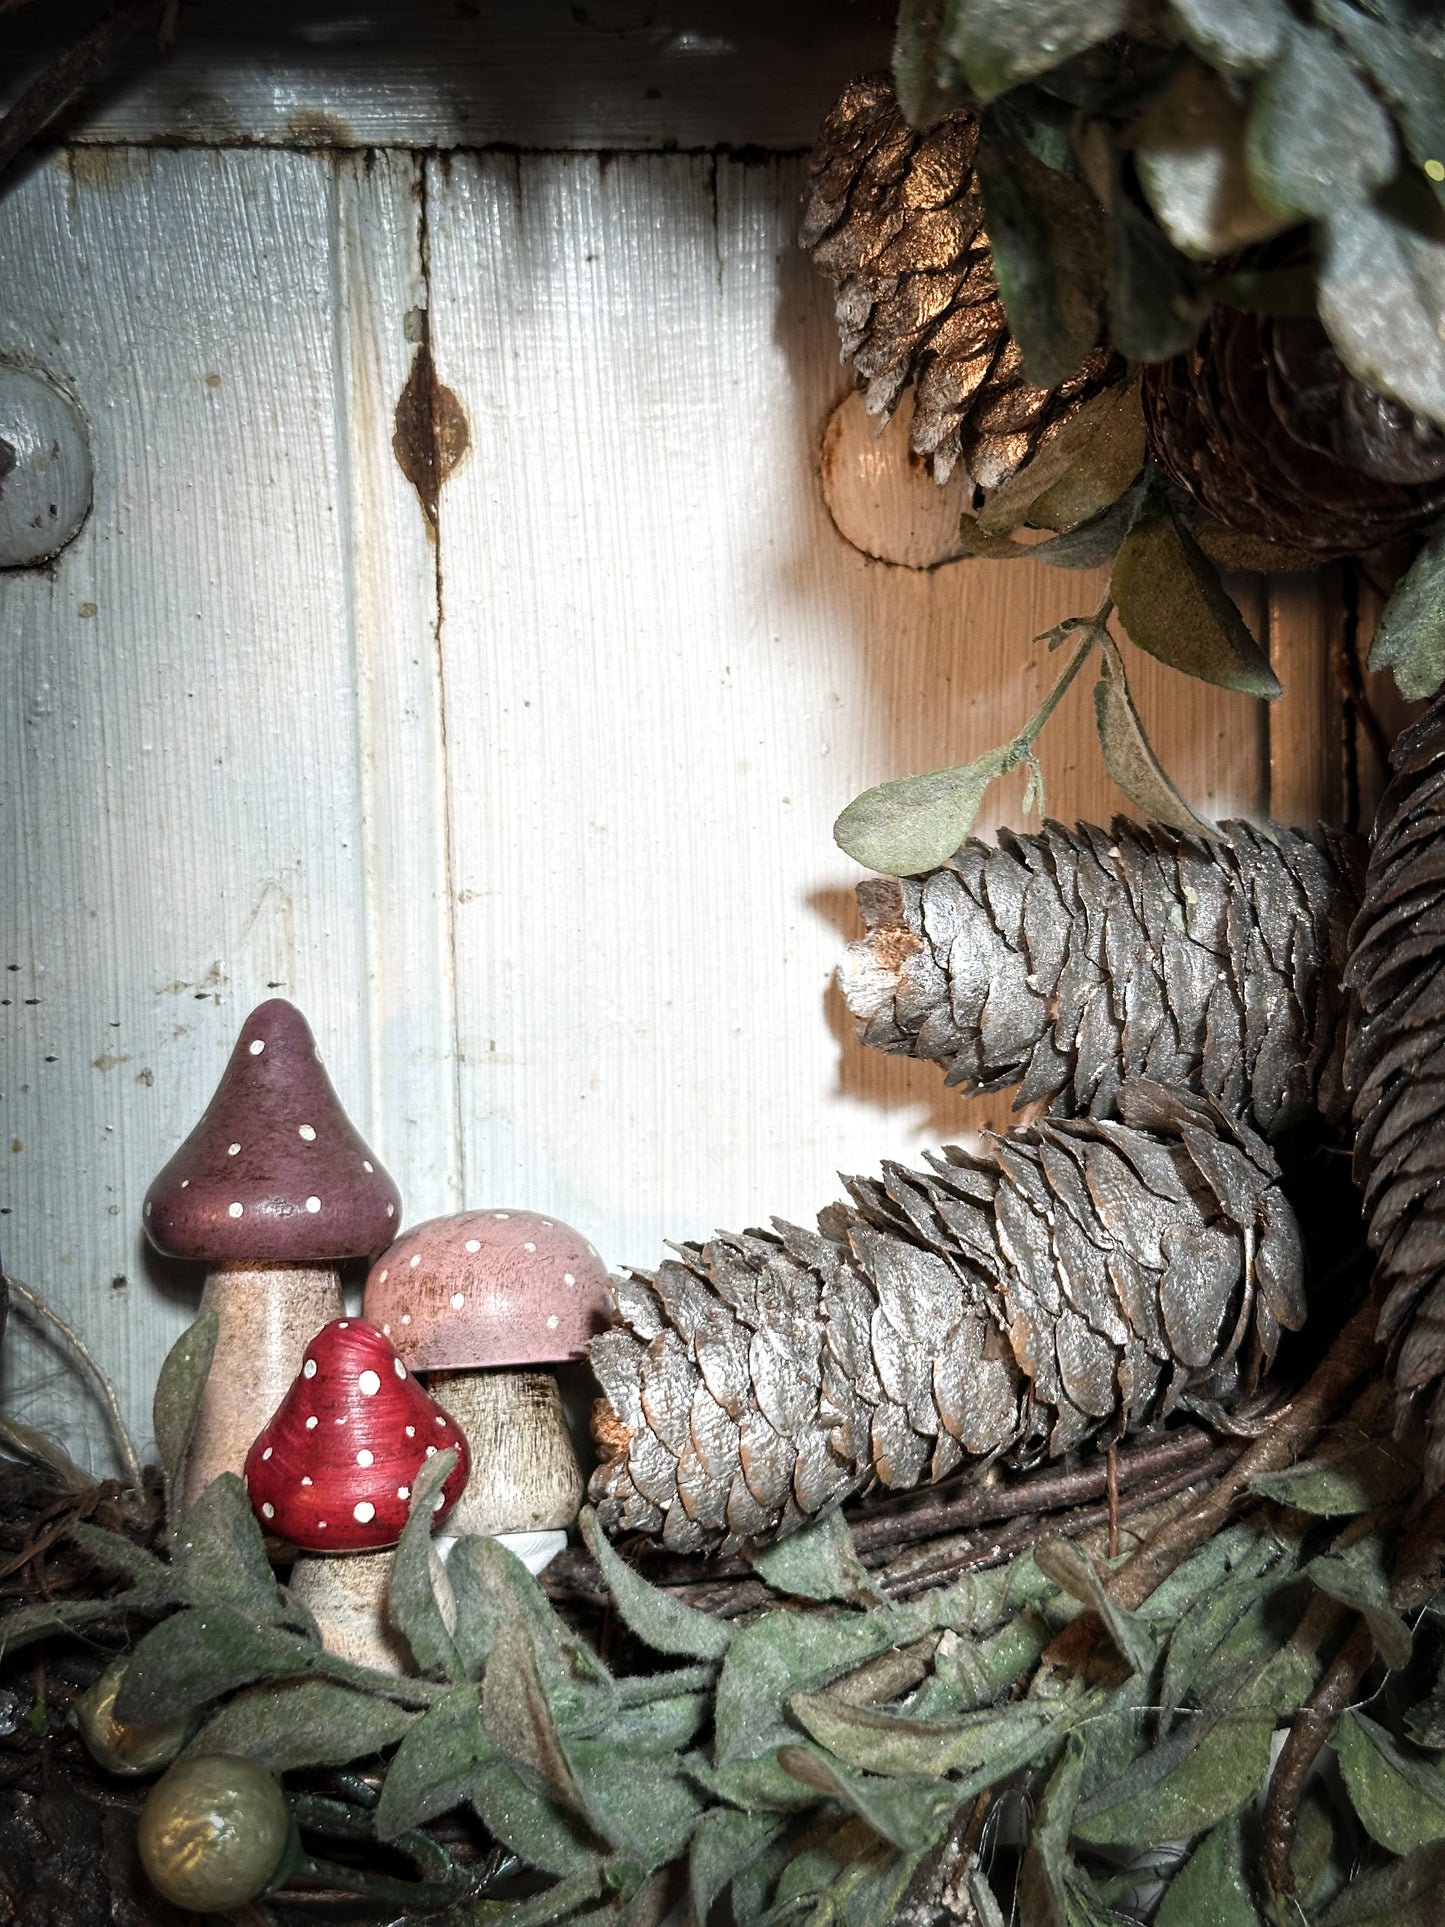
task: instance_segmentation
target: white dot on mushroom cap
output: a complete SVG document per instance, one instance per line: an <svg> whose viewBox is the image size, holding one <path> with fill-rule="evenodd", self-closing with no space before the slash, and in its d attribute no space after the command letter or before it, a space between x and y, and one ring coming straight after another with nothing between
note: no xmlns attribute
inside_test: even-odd
<svg viewBox="0 0 1445 1927"><path fill-rule="evenodd" d="M262 1504L262 1510L263 1517L269 1520L274 1517L275 1508L271 1503L267 1502Z"/></svg>
<svg viewBox="0 0 1445 1927"><path fill-rule="evenodd" d="M505 1212L495 1212L493 1215L495 1220L500 1221L505 1221L509 1219L510 1214Z"/></svg>
<svg viewBox="0 0 1445 1927"><path fill-rule="evenodd" d="M433 1501L432 1508L433 1512L439 1511L445 1503L446 1497L445 1493L443 1492L437 1494Z"/></svg>
<svg viewBox="0 0 1445 1927"><path fill-rule="evenodd" d="M305 1142L313 1142L316 1137L316 1132L313 1126L309 1124L303 1124L298 1127L298 1134Z"/></svg>
<svg viewBox="0 0 1445 1927"><path fill-rule="evenodd" d="M324 1520L318 1520L317 1523L318 1529L327 1529L328 1522Z"/></svg>
<svg viewBox="0 0 1445 1927"><path fill-rule="evenodd" d="M233 1142L228 1147L228 1155L233 1156L237 1155L242 1147L238 1142Z"/></svg>
<svg viewBox="0 0 1445 1927"><path fill-rule="evenodd" d="M524 1243L524 1250L531 1252L536 1252L536 1247L535 1242L528 1242Z"/></svg>
<svg viewBox="0 0 1445 1927"><path fill-rule="evenodd" d="M569 1286L575 1285L575 1275L569 1272L564 1274L564 1282Z"/></svg>
<svg viewBox="0 0 1445 1927"><path fill-rule="evenodd" d="M338 1322L338 1329L345 1330L349 1328L349 1321L343 1320Z"/></svg>
<svg viewBox="0 0 1445 1927"><path fill-rule="evenodd" d="M415 1427L410 1425L405 1428L405 1435L409 1438L413 1438L415 1435Z"/></svg>
<svg viewBox="0 0 1445 1927"><path fill-rule="evenodd" d="M380 1390L380 1377L374 1370L366 1370L361 1373L358 1382L358 1388L365 1396L373 1396Z"/></svg>
<svg viewBox="0 0 1445 1927"><path fill-rule="evenodd" d="M544 1220L542 1222L543 1228L549 1229L554 1228L552 1221Z"/></svg>
<svg viewBox="0 0 1445 1927"><path fill-rule="evenodd" d="M303 1366L303 1376L306 1378L312 1378L316 1375L317 1369L316 1361L309 1357L305 1359Z"/></svg>
<svg viewBox="0 0 1445 1927"><path fill-rule="evenodd" d="M476 1239L468 1239L465 1244L465 1250L470 1254L476 1254L480 1249L480 1241Z"/></svg>
<svg viewBox="0 0 1445 1927"><path fill-rule="evenodd" d="M263 1461L269 1461L273 1455L273 1447L268 1446L262 1453L262 1457Z"/></svg>
<svg viewBox="0 0 1445 1927"><path fill-rule="evenodd" d="M410 1486L401 1486L397 1488L396 1495L398 1499L405 1500L409 1499L410 1495Z"/></svg>
<svg viewBox="0 0 1445 1927"><path fill-rule="evenodd" d="M406 1368L402 1361L398 1358L394 1360L394 1369L397 1377L405 1379L406 1375Z"/></svg>
<svg viewBox="0 0 1445 1927"><path fill-rule="evenodd" d="M389 1276L389 1268L385 1268L379 1273L378 1282L384 1284L387 1280Z"/></svg>
<svg viewBox="0 0 1445 1927"><path fill-rule="evenodd" d="M452 1309L459 1310L463 1308L465 1301L464 1293L456 1293L452 1295L450 1302Z"/></svg>
<svg viewBox="0 0 1445 1927"><path fill-rule="evenodd" d="M312 1430L316 1428L319 1422L317 1417L314 1415L307 1418L305 1423L308 1430Z"/></svg>
<svg viewBox="0 0 1445 1927"><path fill-rule="evenodd" d="M445 1427L447 1421L445 1416L439 1414L435 1420L435 1424L439 1427Z"/></svg>
<svg viewBox="0 0 1445 1927"><path fill-rule="evenodd" d="M557 1328L559 1321L557 1314L551 1314L547 1320L547 1329L552 1330Z"/></svg>
<svg viewBox="0 0 1445 1927"><path fill-rule="evenodd" d="M180 1188L189 1188L190 1183L190 1179L183 1179L180 1184Z"/></svg>
<svg viewBox="0 0 1445 1927"><path fill-rule="evenodd" d="M414 1269L418 1267L421 1261L419 1254L414 1254L409 1261L409 1268Z"/></svg>
<svg viewBox="0 0 1445 1927"><path fill-rule="evenodd" d="M148 1200L145 1204L144 1211L144 1215L148 1218L152 1215L153 1207L152 1202Z"/></svg>
<svg viewBox="0 0 1445 1927"><path fill-rule="evenodd" d="M300 1481L301 1487L310 1487L313 1482L311 1478L307 1476L303 1476Z"/></svg>
<svg viewBox="0 0 1445 1927"><path fill-rule="evenodd" d="M386 1206L386 1210L385 1214L389 1218L393 1217L395 1212L395 1208L393 1204L388 1202Z"/></svg>
<svg viewBox="0 0 1445 1927"><path fill-rule="evenodd" d="M404 1326L408 1326L412 1323L411 1313L402 1314L401 1322Z"/></svg>
<svg viewBox="0 0 1445 1927"><path fill-rule="evenodd" d="M356 1521L363 1524L371 1522L375 1515L375 1506L369 1501L359 1501L353 1509L353 1516Z"/></svg>
<svg viewBox="0 0 1445 1927"><path fill-rule="evenodd" d="M369 1450L364 1448L356 1453L356 1462L359 1466L368 1467L374 1463L374 1454Z"/></svg>
<svg viewBox="0 0 1445 1927"><path fill-rule="evenodd" d="M381 1328L383 1335L390 1336L391 1329L390 1324L384 1323Z"/></svg>
<svg viewBox="0 0 1445 1927"><path fill-rule="evenodd" d="M243 1215L244 1207L239 1201L233 1201L228 1208L228 1215L233 1219L238 1219Z"/></svg>
<svg viewBox="0 0 1445 1927"><path fill-rule="evenodd" d="M429 1458L437 1455L437 1447L429 1445L426 1449L425 1456Z"/></svg>
<svg viewBox="0 0 1445 1927"><path fill-rule="evenodd" d="M313 1214L318 1213L321 1209L321 1200L315 1195L307 1197L305 1201L305 1207L308 1212Z"/></svg>
<svg viewBox="0 0 1445 1927"><path fill-rule="evenodd" d="M252 1041L249 1047L250 1054L254 1056L259 1055L265 1050L265 1042L261 1039L257 1039Z"/></svg>
<svg viewBox="0 0 1445 1927"><path fill-rule="evenodd" d="M374 1173L374 1167L370 1160L364 1159L362 1161L364 1170L369 1174Z"/></svg>

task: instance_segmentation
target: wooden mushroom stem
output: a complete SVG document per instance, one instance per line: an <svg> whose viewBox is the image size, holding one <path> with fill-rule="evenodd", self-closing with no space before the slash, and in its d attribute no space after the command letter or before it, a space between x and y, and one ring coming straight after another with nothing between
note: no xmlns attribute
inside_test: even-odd
<svg viewBox="0 0 1445 1927"><path fill-rule="evenodd" d="M214 1308L219 1318L218 1338L186 1464L183 1501L188 1508L213 1479L226 1470L242 1476L249 1447L260 1426L267 1422L293 1383L308 1341L334 1318L346 1316L339 1275L333 1266L225 1265L209 1272L201 1298L201 1309Z"/></svg>
<svg viewBox="0 0 1445 1927"><path fill-rule="evenodd" d="M583 1495L583 1480L563 1413L557 1380L548 1371L482 1370L430 1372L427 1387L465 1434L471 1449L471 1472L466 1488L446 1522L449 1535L501 1535L567 1528L574 1525Z"/></svg>
<svg viewBox="0 0 1445 1927"><path fill-rule="evenodd" d="M327 1652L356 1664L391 1673L413 1674L416 1670L408 1643L388 1617L388 1590L395 1548L341 1554L299 1554L290 1574L287 1587L293 1600L307 1608L315 1618ZM455 1604L435 1545L428 1552L431 1580L449 1631L455 1628Z"/></svg>

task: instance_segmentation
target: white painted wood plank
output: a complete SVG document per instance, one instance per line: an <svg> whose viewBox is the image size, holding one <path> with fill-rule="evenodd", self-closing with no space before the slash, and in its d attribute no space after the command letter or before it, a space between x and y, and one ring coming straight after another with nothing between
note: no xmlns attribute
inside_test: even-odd
<svg viewBox="0 0 1445 1927"><path fill-rule="evenodd" d="M449 883L435 533L392 451L396 407L425 333L422 168L413 155L392 152L337 157L336 295L343 546L359 700L359 769L367 943L366 1016L370 1034L370 1113L412 1220L456 1209L460 1201L460 1144L454 1038L452 892Z"/></svg>
<svg viewBox="0 0 1445 1927"><path fill-rule="evenodd" d="M0 902L4 902L3 1121L0 1234L7 1263L79 1325L114 1374L139 1439L149 1437L149 1396L164 1348L191 1314L200 1280L154 1261L141 1238L144 1187L206 1102L245 1010L274 990L307 1009L338 1087L363 1130L372 1131L365 995L367 949L346 513L339 491L336 191L329 161L286 154L79 153L43 167L0 205L0 278L7 292L0 350L34 355L74 386L93 424L97 502L85 531L51 571L0 578ZM97 1419L11 1323L5 1354L7 1410L64 1430L73 1451L104 1464Z"/></svg>
<svg viewBox="0 0 1445 1927"><path fill-rule="evenodd" d="M804 1219L835 1194L837 1169L866 1169L963 1129L977 1114L944 1092L934 1070L878 1058L853 1043L830 985L859 873L831 845L833 816L866 783L973 755L1017 728L1055 669L1027 641L1066 613L1097 604L1100 583L1024 565L967 564L929 574L871 563L841 540L820 502L819 439L847 384L837 365L829 299L793 243L802 172L796 163L465 156L432 171L432 330L440 372L469 410L477 453L443 493L444 624L466 1200L550 1209L585 1228L611 1262L655 1262L664 1241L782 1214ZM1264 775L1258 709L1139 660L1139 695L1164 751L1206 808L1258 808ZM1046 750L1057 814L1107 816L1117 801L1098 768L1081 687ZM995 807L1017 820L1017 785Z"/></svg>
<svg viewBox="0 0 1445 1927"><path fill-rule="evenodd" d="M458 5L455 0L254 0L242 11L229 0L187 0L175 44L165 52L141 35L64 126L68 139L109 141L274 142L286 145L435 147L501 145L528 149L757 147L799 151L811 146L822 118L848 78L888 64L892 17L885 7L831 0L795 0L784 10L769 0L695 0L662 8L650 0L486 0L486 5ZM49 0L6 22L0 103L12 96L48 54L95 18L90 0Z"/></svg>

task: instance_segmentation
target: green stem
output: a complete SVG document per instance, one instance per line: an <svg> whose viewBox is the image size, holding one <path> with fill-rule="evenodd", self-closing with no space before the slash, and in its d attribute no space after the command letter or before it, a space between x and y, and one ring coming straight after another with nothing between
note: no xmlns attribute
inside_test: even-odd
<svg viewBox="0 0 1445 1927"><path fill-rule="evenodd" d="M1099 643L1101 630L1100 619L1097 615L1089 625L1084 640L1057 679L1047 696L1010 746L1008 767L1015 767L1024 760L1076 677ZM1111 605L1107 598L1101 614L1106 618Z"/></svg>

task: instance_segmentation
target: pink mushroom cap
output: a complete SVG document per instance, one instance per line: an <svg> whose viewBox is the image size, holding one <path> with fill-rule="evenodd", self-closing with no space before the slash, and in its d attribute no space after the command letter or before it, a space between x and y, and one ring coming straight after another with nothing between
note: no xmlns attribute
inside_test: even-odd
<svg viewBox="0 0 1445 1927"><path fill-rule="evenodd" d="M307 1345L300 1373L247 1454L244 1477L252 1505L265 1527L304 1549L336 1553L381 1548L395 1543L406 1525L414 1480L426 1461L449 1447L458 1450L458 1461L433 1502L438 1522L464 1489L470 1466L469 1444L453 1419L407 1371L386 1336L361 1318L329 1322Z"/></svg>
<svg viewBox="0 0 1445 1927"><path fill-rule="evenodd" d="M394 1234L400 1203L398 1188L349 1120L320 1060L313 1034L301 1012L284 999L271 999L250 1012L210 1104L192 1132L154 1180L144 1203L144 1226L153 1246L168 1256L220 1264L317 1264L376 1254Z"/></svg>
<svg viewBox="0 0 1445 1927"><path fill-rule="evenodd" d="M552 1364L585 1356L588 1341L611 1323L608 1270L583 1235L557 1220L521 1210L478 1210L431 1219L407 1230L373 1265L365 1290L365 1315L391 1338L404 1361L420 1371Z"/></svg>

